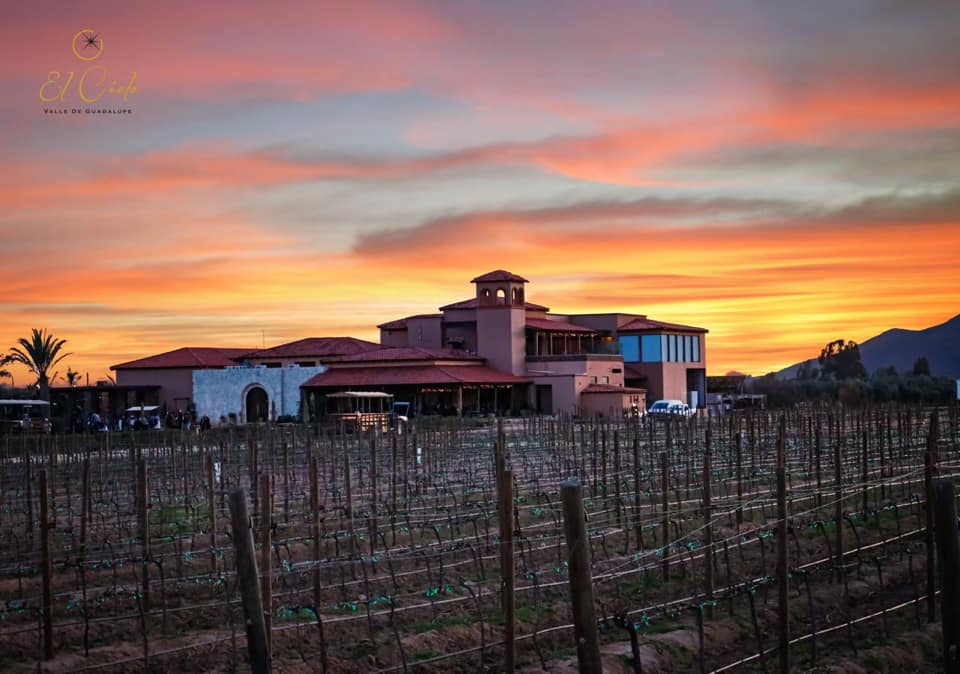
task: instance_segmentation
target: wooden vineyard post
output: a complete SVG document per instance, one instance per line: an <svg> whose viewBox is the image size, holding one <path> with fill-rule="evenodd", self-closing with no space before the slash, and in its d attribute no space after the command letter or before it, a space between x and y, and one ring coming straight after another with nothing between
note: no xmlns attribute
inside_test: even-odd
<svg viewBox="0 0 960 674"><path fill-rule="evenodd" d="M313 586L313 598L315 609L319 615L321 603L321 589L322 585L320 572L321 538L319 511L319 491L316 456L311 454L309 461L309 503L312 517L311 526L313 572L312 576Z"/></svg>
<svg viewBox="0 0 960 674"><path fill-rule="evenodd" d="M660 456L661 470L662 523L662 543L661 548L663 555L663 576L665 582L669 580L670 571L669 552L669 471L668 457L666 452L662 452Z"/></svg>
<svg viewBox="0 0 960 674"><path fill-rule="evenodd" d="M575 479L561 482L561 494L564 517L564 526L569 558L568 569L573 610L576 645L579 669L580 674L602 674L602 663L600 655L598 629L593 596L589 539L586 531L581 483Z"/></svg>
<svg viewBox="0 0 960 674"><path fill-rule="evenodd" d="M841 440L836 437L834 447L835 500L836 499L834 516L836 527L835 552L835 561L838 581L843 578L843 558L844 554L843 537L842 517L843 511L842 461Z"/></svg>
<svg viewBox="0 0 960 674"><path fill-rule="evenodd" d="M789 580L787 560L787 528L786 477L784 440L784 420L781 416L777 442L777 465L776 469L777 491L777 558L776 573L778 589L778 644L780 672L786 674L790 673L790 655L789 651L790 633L790 624L788 586Z"/></svg>
<svg viewBox="0 0 960 674"><path fill-rule="evenodd" d="M513 509L513 470L504 470L501 479L500 513L502 518L500 523L503 566L501 570L501 575L503 590L503 610L505 626L504 634L505 658L505 672L513 672L516 666L515 633L516 626L515 619L515 603L514 532Z"/></svg>
<svg viewBox="0 0 960 674"><path fill-rule="evenodd" d="M318 626L321 645L321 672L329 671L323 621L321 616L322 600L322 585L320 564L321 544L320 499L318 477L318 464L316 456L311 453L308 461L310 498L309 505L312 513L311 528L313 569L312 573L313 595L313 604Z"/></svg>
<svg viewBox="0 0 960 674"><path fill-rule="evenodd" d="M632 445L633 453L634 493L634 507L635 547L639 552L642 548L641 542L642 538L641 497L641 470L639 446L639 439L634 436Z"/></svg>
<svg viewBox="0 0 960 674"><path fill-rule="evenodd" d="M215 575L217 571L216 530L216 513L215 492L214 469L214 463L212 454L208 453L206 457L207 500L210 555L211 574Z"/></svg>
<svg viewBox="0 0 960 674"><path fill-rule="evenodd" d="M743 435L741 431L736 432L735 448L737 501L736 516L736 521L737 525L741 525L743 521Z"/></svg>
<svg viewBox="0 0 960 674"><path fill-rule="evenodd" d="M816 505L818 509L818 517L819 515L819 510L822 506L823 501L822 490L822 472L821 463L822 443L820 419L818 415L815 431L815 470L817 490L816 495Z"/></svg>
<svg viewBox="0 0 960 674"><path fill-rule="evenodd" d="M136 484L137 498L138 525L141 542L143 602L144 611L149 612L150 608L150 537L148 516L147 512L148 500L147 471L145 457L140 453L137 460L137 480Z"/></svg>
<svg viewBox="0 0 960 674"><path fill-rule="evenodd" d="M868 433L865 429L862 433L861 479L861 510L865 517L869 506L868 501L868 481L869 477L868 464L869 459L868 450Z"/></svg>
<svg viewBox="0 0 960 674"><path fill-rule="evenodd" d="M957 516L954 485L951 479L937 479L934 485L934 505L936 536L936 544L940 566L943 645L944 651L944 670L946 674L960 674L960 541L958 541Z"/></svg>
<svg viewBox="0 0 960 674"><path fill-rule="evenodd" d="M494 446L495 453L494 462L494 483L496 491L497 501L497 513L501 544L498 549L501 573L507 566L505 554L505 548L503 544L505 533L504 524L507 520L507 516L504 511L504 489L503 478L505 470L505 459L502 438L498 433L498 438ZM505 599L503 588L501 588L501 605L504 605Z"/></svg>
<svg viewBox="0 0 960 674"><path fill-rule="evenodd" d="M371 486L370 509L371 513L368 534L370 555L374 556L378 529L378 500L379 494L378 485L379 473L377 463L377 436L375 431L371 431L370 444L370 462L369 477Z"/></svg>
<svg viewBox="0 0 960 674"><path fill-rule="evenodd" d="M43 653L46 661L53 657L52 609L52 597L51 578L52 572L50 550L50 514L47 472L46 468L41 468L39 475L41 543L42 595Z"/></svg>
<svg viewBox="0 0 960 674"><path fill-rule="evenodd" d="M245 493L241 488L230 492L229 503L236 565L245 619L248 652L252 674L267 674L270 670L270 664L262 599L253 536Z"/></svg>
<svg viewBox="0 0 960 674"><path fill-rule="evenodd" d="M712 620L714 616L712 601L714 592L713 533L712 523L711 452L712 431L708 421L705 440L705 450L703 458L703 474L702 478L703 492L703 500L704 534L705 538L704 545L706 615L707 620Z"/></svg>
<svg viewBox="0 0 960 674"><path fill-rule="evenodd" d="M272 615L273 611L272 600L272 506L271 479L269 475L264 475L261 484L261 494L260 505L261 515L260 519L262 588L261 588L268 657L271 651L272 641Z"/></svg>
<svg viewBox="0 0 960 674"><path fill-rule="evenodd" d="M925 546L927 579L926 586L928 617L928 623L934 623L936 619L935 576L934 522L933 503L933 480L935 469L938 422L937 411L932 411L930 419L930 424L928 432L926 450L924 454L925 523Z"/></svg>
<svg viewBox="0 0 960 674"><path fill-rule="evenodd" d="M350 565L351 575L355 574L355 565L353 560L357 557L357 547L356 534L354 526L353 511L352 484L350 466L350 458L349 453L345 451L343 457L344 482L346 495L346 499L344 515L347 519L348 529L347 533L350 541L349 547L351 552L350 556L351 560Z"/></svg>
<svg viewBox="0 0 960 674"><path fill-rule="evenodd" d="M284 497L283 501L284 517L284 524L289 523L290 505L290 480L289 457L289 448L288 444L285 440L282 444L283 482Z"/></svg>
<svg viewBox="0 0 960 674"><path fill-rule="evenodd" d="M85 559L85 550L87 537L89 512L91 512L90 471L90 460L87 456L83 461L82 474L81 520L80 533L80 550L81 564Z"/></svg>
<svg viewBox="0 0 960 674"><path fill-rule="evenodd" d="M391 521L395 520L397 511L397 495L398 473L398 446L397 435L394 433L391 438ZM393 544L396 545L396 533L394 528L393 535Z"/></svg>
<svg viewBox="0 0 960 674"><path fill-rule="evenodd" d="M621 498L621 488L620 484L621 464L619 435L616 429L613 432L614 458L614 490L616 518L617 526L621 526L621 511L622 507Z"/></svg>

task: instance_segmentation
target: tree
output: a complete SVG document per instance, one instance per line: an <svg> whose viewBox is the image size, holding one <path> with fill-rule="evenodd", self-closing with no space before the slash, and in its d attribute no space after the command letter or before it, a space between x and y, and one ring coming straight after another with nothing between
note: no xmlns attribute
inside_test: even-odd
<svg viewBox="0 0 960 674"><path fill-rule="evenodd" d="M44 329L39 329L34 328L29 339L25 338L19 338L17 346L12 347L7 358L10 362L16 362L24 365L36 375L40 398L44 400L49 400L49 370L71 353L60 353L67 340L55 338Z"/></svg>
<svg viewBox="0 0 960 674"><path fill-rule="evenodd" d="M9 356L2 356L0 359L0 379L5 379L10 378L12 387L13 377L12 373L4 368L5 365L10 362Z"/></svg>
<svg viewBox="0 0 960 674"><path fill-rule="evenodd" d="M823 376L843 380L854 378L862 378L866 376L866 371L862 363L858 343L852 340L839 339L828 343L822 350L818 359Z"/></svg>
<svg viewBox="0 0 960 674"><path fill-rule="evenodd" d="M916 360L913 366L912 373L915 376L930 376L931 373L928 360L924 355Z"/></svg>
<svg viewBox="0 0 960 674"><path fill-rule="evenodd" d="M66 379L69 386L75 386L79 382L80 378L80 373L72 370L72 368L68 368L66 375Z"/></svg>

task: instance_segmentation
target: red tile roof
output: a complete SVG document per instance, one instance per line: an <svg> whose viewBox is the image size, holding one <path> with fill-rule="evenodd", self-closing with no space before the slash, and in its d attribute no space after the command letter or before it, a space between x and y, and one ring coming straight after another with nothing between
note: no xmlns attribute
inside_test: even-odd
<svg viewBox="0 0 960 674"><path fill-rule="evenodd" d="M637 394L646 393L646 389L620 386L609 384L605 384L591 383L581 392L585 394L610 393Z"/></svg>
<svg viewBox="0 0 960 674"><path fill-rule="evenodd" d="M481 365L429 365L423 366L364 367L335 368L314 376L303 384L302 388L380 387L387 386L414 386L456 384L517 384L530 383L528 379L497 371Z"/></svg>
<svg viewBox="0 0 960 674"><path fill-rule="evenodd" d="M414 319L437 319L442 318L442 314L420 314L418 315L414 315L384 323L376 326L380 329L393 330L402 330L407 328L406 321Z"/></svg>
<svg viewBox="0 0 960 674"><path fill-rule="evenodd" d="M350 337L320 337L318 338L307 338L265 349L257 350L249 353L249 357L258 359L269 358L299 357L328 358L342 356L350 356L367 351L377 350L383 348L380 344Z"/></svg>
<svg viewBox="0 0 960 674"><path fill-rule="evenodd" d="M704 328L680 324L670 323L642 317L629 322L618 329L618 332L676 330L674 331L697 332L705 333L709 331Z"/></svg>
<svg viewBox="0 0 960 674"><path fill-rule="evenodd" d="M472 283L491 282L500 282L504 281L509 282L515 282L526 283L530 281L520 276L505 270L498 269L476 277L471 281Z"/></svg>
<svg viewBox="0 0 960 674"><path fill-rule="evenodd" d="M175 350L110 366L110 370L129 369L190 368L192 369L219 368L236 365L238 359L251 352L253 349L245 348L183 347Z"/></svg>
<svg viewBox="0 0 960 674"><path fill-rule="evenodd" d="M440 307L441 311L451 310L472 309L479 307L479 299L475 297L472 298L453 303ZM526 311L545 312L549 311L548 307L526 301L525 306Z"/></svg>
<svg viewBox="0 0 960 674"><path fill-rule="evenodd" d="M566 332L588 333L595 334L596 331L587 327L563 321L535 318L526 318L526 325L528 327L543 331Z"/></svg>
<svg viewBox="0 0 960 674"><path fill-rule="evenodd" d="M387 347L379 346L377 349L352 355L338 357L332 361L343 363L366 362L429 361L448 361L452 360L467 361L484 361L485 359L475 354L453 349L443 349L416 347Z"/></svg>

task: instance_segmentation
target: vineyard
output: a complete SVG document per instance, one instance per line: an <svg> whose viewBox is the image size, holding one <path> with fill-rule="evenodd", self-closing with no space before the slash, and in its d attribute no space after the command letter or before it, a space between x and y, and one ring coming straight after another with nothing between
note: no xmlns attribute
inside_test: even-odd
<svg viewBox="0 0 960 674"><path fill-rule="evenodd" d="M926 507L960 472L957 409L880 406L852 409L810 407L716 419L424 419L401 434L334 434L300 424L229 427L197 433L149 431L58 436L3 436L0 444L0 671L248 671L250 665L243 596L258 589L272 667L275 671L386 672L577 671L576 610L593 610L604 672L717 671L936 671L944 669L934 508ZM565 508L570 493L582 500L590 563L586 569L574 569L566 536ZM243 535L252 535L260 582L238 574L237 555ZM593 592L589 607L572 602L570 573L580 571ZM240 503L248 509L250 526L235 527Z"/></svg>

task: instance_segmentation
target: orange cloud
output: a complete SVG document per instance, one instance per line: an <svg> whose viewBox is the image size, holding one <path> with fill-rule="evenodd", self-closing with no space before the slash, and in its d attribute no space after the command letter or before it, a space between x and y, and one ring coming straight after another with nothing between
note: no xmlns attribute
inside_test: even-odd
<svg viewBox="0 0 960 674"><path fill-rule="evenodd" d="M657 225L603 227L583 214L580 229L527 222L519 215L506 213L476 216L450 224L452 235L413 238L409 246L364 247L320 261L311 255L290 252L165 264L52 271L46 282L16 286L17 303L0 333L0 343L9 343L35 325L42 325L71 340L73 367L102 373L111 362L186 344L250 345L264 329L269 343L315 334L347 334L375 338L375 324L400 315L435 310L440 304L470 296L470 275L495 267L512 268L531 279L530 297L559 311L631 311L709 327L711 373L735 369L761 373L812 355L824 342L837 337L864 339L892 326L923 327L957 313L960 279L953 252L960 248L960 219L908 224L854 223L850 213L791 223L669 228Z"/></svg>

